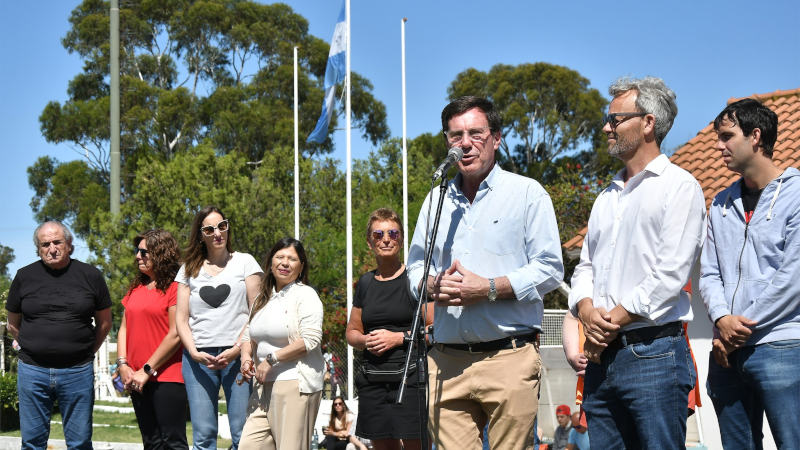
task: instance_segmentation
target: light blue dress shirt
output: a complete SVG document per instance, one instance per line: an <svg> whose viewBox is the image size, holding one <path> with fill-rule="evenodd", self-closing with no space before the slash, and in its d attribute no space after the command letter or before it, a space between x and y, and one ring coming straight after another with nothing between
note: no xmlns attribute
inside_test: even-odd
<svg viewBox="0 0 800 450"><path fill-rule="evenodd" d="M541 329L543 314L542 296L557 288L564 276L559 235L552 203L548 194L536 180L506 172L496 164L480 186L473 202L469 202L460 189L461 175L457 175L448 185L444 202L429 275L434 275L447 269L455 260L459 260L466 269L486 278L508 277L516 299L499 299L492 303L484 301L468 306L436 306L434 322L434 340L439 343L465 343L486 342ZM438 186L422 205L409 251L408 273L413 293L419 297L418 287L423 275L426 227L433 227L433 219L428 223L428 204L432 202L431 214L434 214L439 195Z"/></svg>

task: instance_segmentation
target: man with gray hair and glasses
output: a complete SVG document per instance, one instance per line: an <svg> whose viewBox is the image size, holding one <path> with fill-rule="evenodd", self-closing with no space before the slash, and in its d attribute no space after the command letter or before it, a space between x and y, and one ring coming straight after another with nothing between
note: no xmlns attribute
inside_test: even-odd
<svg viewBox="0 0 800 450"><path fill-rule="evenodd" d="M17 388L18 392L22 449L46 449L50 429L50 415L56 399L62 415L64 436L69 449L91 449L94 382L93 358L111 327L111 302L109 292L102 273L94 267L71 258L73 250L71 231L59 221L47 221L36 228L33 238L40 260L18 270L12 282L6 304L9 331L20 343Z"/></svg>
<svg viewBox="0 0 800 450"><path fill-rule="evenodd" d="M608 88L612 99L602 128L608 137L608 152L626 164L596 200L591 213L579 263L574 272L569 302L571 311L583 324L586 337L585 352L589 362L585 373L584 402L593 448L685 449L688 394L694 385L696 376L682 324L693 319L690 298L682 289L689 279L691 268L699 254L704 239L705 205L703 193L697 181L686 171L673 164L659 149L677 113L674 93L659 78L647 77L642 79L619 79Z"/></svg>

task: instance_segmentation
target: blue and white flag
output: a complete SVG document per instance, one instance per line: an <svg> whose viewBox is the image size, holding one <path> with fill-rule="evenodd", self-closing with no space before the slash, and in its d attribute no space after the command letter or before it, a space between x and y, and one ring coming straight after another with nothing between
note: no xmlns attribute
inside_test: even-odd
<svg viewBox="0 0 800 450"><path fill-rule="evenodd" d="M324 82L325 96L321 114L315 128L307 139L307 142L312 142L323 143L327 136L329 123L334 108L335 94L335 86L344 80L346 69L347 31L345 17L345 4L343 3L336 25L330 46L329 57L327 63Z"/></svg>

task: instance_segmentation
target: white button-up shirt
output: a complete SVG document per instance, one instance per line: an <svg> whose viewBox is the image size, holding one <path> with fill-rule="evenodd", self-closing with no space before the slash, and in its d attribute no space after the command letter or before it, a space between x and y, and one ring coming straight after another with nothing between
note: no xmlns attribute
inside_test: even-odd
<svg viewBox="0 0 800 450"><path fill-rule="evenodd" d="M705 203L703 193L698 183L688 172L673 164L663 153L650 162L642 172L624 182L624 169L617 174L609 186L597 198L592 209L579 263L572 276L569 303L572 313L577 316L577 303L585 297L592 298L594 306L610 310L619 304L627 311L644 319L628 325L625 330L664 324L676 321L690 321L693 317L689 295L681 289L689 280L691 269L699 254L705 235Z"/></svg>

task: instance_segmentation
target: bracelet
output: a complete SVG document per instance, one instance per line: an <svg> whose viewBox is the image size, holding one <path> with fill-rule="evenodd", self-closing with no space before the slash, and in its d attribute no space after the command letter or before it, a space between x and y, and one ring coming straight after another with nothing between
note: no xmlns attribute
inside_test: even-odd
<svg viewBox="0 0 800 450"><path fill-rule="evenodd" d="M234 343L234 346L240 349L239 350L243 349L242 348L242 346L241 342L238 341Z"/></svg>
<svg viewBox="0 0 800 450"><path fill-rule="evenodd" d="M119 366L124 365L128 365L127 359L122 357L116 359L116 364Z"/></svg>

